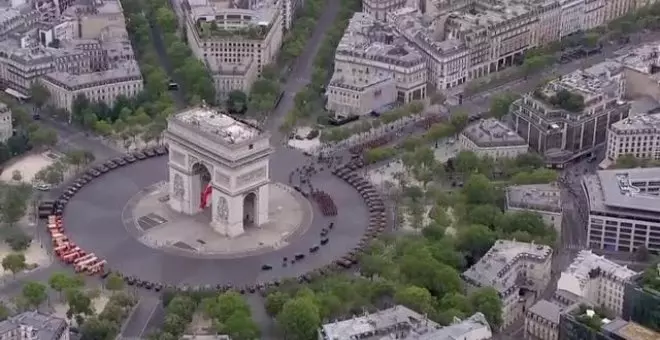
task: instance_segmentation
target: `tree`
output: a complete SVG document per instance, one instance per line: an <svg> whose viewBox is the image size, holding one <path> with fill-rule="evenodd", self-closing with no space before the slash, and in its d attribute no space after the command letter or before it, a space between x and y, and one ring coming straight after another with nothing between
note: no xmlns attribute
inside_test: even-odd
<svg viewBox="0 0 660 340"><path fill-rule="evenodd" d="M227 105L229 112L234 113L244 113L247 107L248 98L244 91L237 90L229 92L228 96Z"/></svg>
<svg viewBox="0 0 660 340"><path fill-rule="evenodd" d="M456 240L457 248L462 251L468 254L468 255L473 261L482 257L492 246L495 243L497 236L493 231L486 226L482 225L473 225L469 226L464 226L458 230Z"/></svg>
<svg viewBox="0 0 660 340"><path fill-rule="evenodd" d="M493 204L497 199L497 195L496 190L493 185L487 177L481 174L474 174L469 177L464 186L463 191L469 204Z"/></svg>
<svg viewBox="0 0 660 340"><path fill-rule="evenodd" d="M175 14L167 6L159 7L155 14L156 21L161 29L166 32L172 32L176 31L177 27L177 22Z"/></svg>
<svg viewBox="0 0 660 340"><path fill-rule="evenodd" d="M496 95L491 98L490 109L490 115L498 119L500 119L507 114L508 114L510 106L515 100L517 97L511 93L505 93Z"/></svg>
<svg viewBox="0 0 660 340"><path fill-rule="evenodd" d="M59 271L61 272L56 272L51 275L48 281L49 287L59 293L62 293L69 289L78 289L84 287L84 280L81 276L75 275L71 275L68 273Z"/></svg>
<svg viewBox="0 0 660 340"><path fill-rule="evenodd" d="M23 186L0 184L0 217L2 217L2 221L10 226L12 226L24 216L27 208L27 203L30 193L29 187Z"/></svg>
<svg viewBox="0 0 660 340"><path fill-rule="evenodd" d="M173 313L168 313L165 318L163 325L163 330L168 333L175 335L180 335L184 333L187 323L185 319L178 315Z"/></svg>
<svg viewBox="0 0 660 340"><path fill-rule="evenodd" d="M124 289L124 281L121 276L120 276L113 272L106 279L105 286L108 290L115 291L120 291Z"/></svg>
<svg viewBox="0 0 660 340"><path fill-rule="evenodd" d="M67 312L67 316L70 317L76 315L92 315L94 311L93 311L91 298L81 290L76 288L68 288L65 292L66 301L67 301L69 308Z"/></svg>
<svg viewBox="0 0 660 340"><path fill-rule="evenodd" d="M277 319L286 339L293 340L311 340L317 338L317 332L318 328L321 324L319 309L310 298L302 297L297 297L286 302L281 311Z"/></svg>
<svg viewBox="0 0 660 340"><path fill-rule="evenodd" d="M453 127L456 134L460 133L467 125L469 121L469 117L467 113L468 112L460 111L453 114L452 114L450 119L450 123Z"/></svg>
<svg viewBox="0 0 660 340"><path fill-rule="evenodd" d="M29 91L31 99L34 104L39 111L48 101L51 95L47 88L40 83L36 82L32 84Z"/></svg>
<svg viewBox="0 0 660 340"><path fill-rule="evenodd" d="M234 291L230 291L219 295L215 298L206 299L203 303L203 308L206 315L222 322L228 319L233 313L245 313L249 315L250 311L249 307L241 295Z"/></svg>
<svg viewBox="0 0 660 340"><path fill-rule="evenodd" d="M233 314L226 320L218 325L218 331L229 336L233 340L250 340L259 339L260 335L260 331L256 323L252 319L249 314L238 312Z"/></svg>
<svg viewBox="0 0 660 340"><path fill-rule="evenodd" d="M21 181L23 177L21 172L18 170L14 170L12 173L12 180L18 182L20 182Z"/></svg>
<svg viewBox="0 0 660 340"><path fill-rule="evenodd" d="M272 317L276 317L281 311L284 305L290 298L289 296L279 291L276 291L271 293L266 297L265 306L268 315Z"/></svg>
<svg viewBox="0 0 660 340"><path fill-rule="evenodd" d="M39 148L40 147L49 146L53 146L57 144L58 138L56 131L49 128L45 128L39 127L34 130L30 132L29 137L30 142L32 146Z"/></svg>
<svg viewBox="0 0 660 340"><path fill-rule="evenodd" d="M194 301L190 297L186 295L178 295L173 298L167 306L167 310L168 314L175 314L188 321L192 320L192 317L196 309L196 305Z"/></svg>
<svg viewBox="0 0 660 340"><path fill-rule="evenodd" d="M114 339L119 331L119 326L114 322L97 317L94 316L87 319L83 324L81 328L81 340L101 340Z"/></svg>
<svg viewBox="0 0 660 340"><path fill-rule="evenodd" d="M24 284L22 290L22 297L26 300L27 304L33 308L38 308L42 303L46 301L47 297L46 286L38 282L31 281Z"/></svg>
<svg viewBox="0 0 660 340"><path fill-rule="evenodd" d="M496 290L491 287L484 287L476 290L469 295L469 300L474 310L483 313L489 323L494 329L498 329L502 324L502 302Z"/></svg>
<svg viewBox="0 0 660 340"><path fill-rule="evenodd" d="M26 269L27 267L25 255L21 253L11 253L7 255L2 259L2 266L5 271L11 271L13 275Z"/></svg>
<svg viewBox="0 0 660 340"><path fill-rule="evenodd" d="M397 303L404 305L420 313L434 313L434 298L429 291L425 288L414 286L408 286L396 292L394 298Z"/></svg>

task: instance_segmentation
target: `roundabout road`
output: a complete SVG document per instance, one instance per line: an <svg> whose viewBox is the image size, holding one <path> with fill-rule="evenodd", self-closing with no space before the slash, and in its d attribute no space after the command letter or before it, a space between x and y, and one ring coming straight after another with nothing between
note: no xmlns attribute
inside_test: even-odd
<svg viewBox="0 0 660 340"><path fill-rule="evenodd" d="M110 269L145 280L173 285L210 285L230 283L237 286L266 282L287 277L296 277L332 262L356 247L368 224L368 210L360 194L348 184L326 171L316 175L312 180L314 187L323 190L332 196L338 208L338 215L332 218L324 217L316 204L312 203L314 214L312 224L306 233L290 241L289 245L266 254L233 259L207 259L179 256L146 246L126 232L122 218L122 211L129 200L143 189L159 181L167 180L167 156L146 159L106 173L85 186L73 196L64 211L64 224L70 239L87 251L107 260ZM291 170L310 162L308 158L294 150L281 148L270 157L271 180L288 184L288 177ZM320 242L320 230L332 221L336 227L329 234L329 243L314 254L309 254L309 247ZM282 257L292 258L295 253L306 253L305 260L282 267ZM270 264L274 268L269 271L261 271L262 264Z"/></svg>

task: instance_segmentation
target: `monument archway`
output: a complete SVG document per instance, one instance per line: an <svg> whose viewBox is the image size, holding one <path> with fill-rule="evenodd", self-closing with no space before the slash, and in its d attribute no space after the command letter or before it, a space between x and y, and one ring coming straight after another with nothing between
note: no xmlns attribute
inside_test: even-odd
<svg viewBox="0 0 660 340"><path fill-rule="evenodd" d="M212 207L210 224L217 232L230 237L242 234L247 226L261 226L268 222L269 208L269 157L272 152L268 134L263 132L257 127L205 107L190 108L169 118L165 139L169 146L169 182L170 194L169 205L173 210L190 215L198 214L208 207Z"/></svg>
<svg viewBox="0 0 660 340"><path fill-rule="evenodd" d="M243 216L244 223L243 221L245 227L249 227L254 225L257 208L257 196L253 191L244 196L243 203Z"/></svg>

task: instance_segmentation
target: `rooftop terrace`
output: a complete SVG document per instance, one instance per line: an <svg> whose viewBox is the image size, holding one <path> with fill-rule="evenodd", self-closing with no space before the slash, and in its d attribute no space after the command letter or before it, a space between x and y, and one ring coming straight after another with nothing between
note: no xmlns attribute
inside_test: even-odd
<svg viewBox="0 0 660 340"><path fill-rule="evenodd" d="M527 142L506 125L502 122L494 118L489 118L487 119L478 121L469 125L463 130L462 134L480 147L495 147L518 146L526 145Z"/></svg>
<svg viewBox="0 0 660 340"><path fill-rule="evenodd" d="M220 137L226 144L239 144L253 139L261 134L261 131L256 127L210 108L202 107L195 107L176 114L173 119L183 123L194 129Z"/></svg>

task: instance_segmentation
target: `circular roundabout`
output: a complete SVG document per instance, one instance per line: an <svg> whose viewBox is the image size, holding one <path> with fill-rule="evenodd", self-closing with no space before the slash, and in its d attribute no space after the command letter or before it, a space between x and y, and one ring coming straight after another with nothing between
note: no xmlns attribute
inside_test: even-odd
<svg viewBox="0 0 660 340"><path fill-rule="evenodd" d="M328 271L349 267L356 262L359 251L387 227L387 220L383 201L372 185L356 172L363 164L357 157L343 165L335 165L331 171L329 163L320 162L295 150L286 148L277 149L270 159L270 222L265 225L247 229L243 235L231 238L219 235L208 225L210 217L202 213L184 218L167 207L168 156L165 146L126 155L90 169L70 186L54 203L54 215L50 222L57 220L59 227L49 226L52 235L60 231L66 235L67 247L84 250L83 254L92 254L103 263L101 273L117 272L132 283L145 284L146 288L168 286L186 289L190 287L246 287L261 287L277 283L284 278L311 279ZM77 258L66 263L75 264L76 270L85 271L86 267L79 267ZM54 246L60 247L54 238Z"/></svg>

